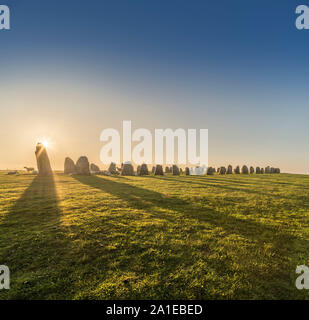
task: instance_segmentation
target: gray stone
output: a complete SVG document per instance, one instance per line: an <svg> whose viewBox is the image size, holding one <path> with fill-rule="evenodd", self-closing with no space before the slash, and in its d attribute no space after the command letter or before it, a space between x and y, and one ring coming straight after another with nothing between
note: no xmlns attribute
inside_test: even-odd
<svg viewBox="0 0 309 320"><path fill-rule="evenodd" d="M249 171L247 166L245 165L243 165L242 170L242 174L249 174Z"/></svg>
<svg viewBox="0 0 309 320"><path fill-rule="evenodd" d="M86 156L82 156L77 160L76 165L76 173L79 175L90 175L89 162L87 157Z"/></svg>
<svg viewBox="0 0 309 320"><path fill-rule="evenodd" d="M268 166L266 167L264 172L267 174L270 174L271 173L271 169L270 166Z"/></svg>
<svg viewBox="0 0 309 320"><path fill-rule="evenodd" d="M260 167L256 167L256 174L261 174L261 168Z"/></svg>
<svg viewBox="0 0 309 320"><path fill-rule="evenodd" d="M71 158L67 157L65 158L64 167L64 174L76 174L76 167L74 162Z"/></svg>
<svg viewBox="0 0 309 320"><path fill-rule="evenodd" d="M122 168L117 168L116 163L112 162L111 163L109 166L108 171L111 174L117 175L118 174L122 171Z"/></svg>
<svg viewBox="0 0 309 320"><path fill-rule="evenodd" d="M137 171L136 169L137 173L137 175L140 175L140 171L141 167L139 164L137 167Z"/></svg>
<svg viewBox="0 0 309 320"><path fill-rule="evenodd" d="M180 175L180 173L179 169L177 165L173 165L172 168L172 174L175 175Z"/></svg>
<svg viewBox="0 0 309 320"><path fill-rule="evenodd" d="M37 161L38 173L39 176L52 176L53 174L50 163L48 155L45 147L41 143L37 143L35 153Z"/></svg>
<svg viewBox="0 0 309 320"><path fill-rule="evenodd" d="M90 171L96 173L100 172L100 168L96 165L92 163L90 166Z"/></svg>
<svg viewBox="0 0 309 320"><path fill-rule="evenodd" d="M254 174L254 167L250 166L250 174Z"/></svg>
<svg viewBox="0 0 309 320"><path fill-rule="evenodd" d="M156 165L155 172L154 174L157 175L164 175L163 170L163 169L162 165Z"/></svg>
<svg viewBox="0 0 309 320"><path fill-rule="evenodd" d="M227 169L227 173L226 171L227 174L232 174L233 172L232 165L229 165Z"/></svg>
<svg viewBox="0 0 309 320"><path fill-rule="evenodd" d="M134 169L132 164L128 161L123 164L123 167L121 173L122 176L132 176L136 175L134 173Z"/></svg>
<svg viewBox="0 0 309 320"><path fill-rule="evenodd" d="M226 173L226 168L222 166L221 168L220 166L219 174L221 175L225 175Z"/></svg>
<svg viewBox="0 0 309 320"><path fill-rule="evenodd" d="M140 174L141 176L145 175L149 175L149 173L148 168L146 164L142 164L140 170Z"/></svg>
<svg viewBox="0 0 309 320"><path fill-rule="evenodd" d="M190 171L188 167L186 167L185 170L185 175L190 175Z"/></svg>

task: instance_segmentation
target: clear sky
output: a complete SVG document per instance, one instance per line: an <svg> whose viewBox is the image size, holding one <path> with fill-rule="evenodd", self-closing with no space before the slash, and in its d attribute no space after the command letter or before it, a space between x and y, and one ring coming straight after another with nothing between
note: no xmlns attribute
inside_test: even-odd
<svg viewBox="0 0 309 320"><path fill-rule="evenodd" d="M279 167L286 172L309 173L308 123L309 113L309 30L298 31L295 26L295 6L309 2L304 0L267 1L259 0L184 1L180 0L103 0L75 1L1 0L11 8L11 31L0 30L0 169L17 168L35 165L34 151L36 141L47 138L52 144L49 151L53 168L61 170L66 155L76 160L81 155L87 155L90 161L100 165L99 155L102 144L98 139L102 130L109 127L120 129L122 120L132 120L133 128L209 128L209 164L216 166L241 164Z"/></svg>

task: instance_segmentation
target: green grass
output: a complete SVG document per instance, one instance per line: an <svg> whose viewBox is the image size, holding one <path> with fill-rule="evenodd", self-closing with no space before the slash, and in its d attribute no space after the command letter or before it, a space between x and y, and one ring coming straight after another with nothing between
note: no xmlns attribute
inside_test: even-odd
<svg viewBox="0 0 309 320"><path fill-rule="evenodd" d="M73 177L57 174L52 178L41 178L31 175L9 176L4 172L0 172L0 263L9 266L11 273L11 290L0 290L0 299L309 299L309 290L297 290L295 286L295 270L297 265L309 265L309 176L285 174L275 175L264 175L132 177L78 176Z"/></svg>

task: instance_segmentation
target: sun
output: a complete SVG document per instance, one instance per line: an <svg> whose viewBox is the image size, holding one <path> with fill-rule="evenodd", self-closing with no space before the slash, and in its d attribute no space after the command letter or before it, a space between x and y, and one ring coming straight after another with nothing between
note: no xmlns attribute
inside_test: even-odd
<svg viewBox="0 0 309 320"><path fill-rule="evenodd" d="M49 146L49 142L47 140L43 140L45 141L42 141L43 146L46 148Z"/></svg>

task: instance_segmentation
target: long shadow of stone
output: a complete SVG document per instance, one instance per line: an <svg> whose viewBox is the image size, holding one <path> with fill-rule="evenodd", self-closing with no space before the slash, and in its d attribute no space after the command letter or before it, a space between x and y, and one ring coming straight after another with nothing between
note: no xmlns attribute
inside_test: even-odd
<svg viewBox="0 0 309 320"><path fill-rule="evenodd" d="M242 219L229 214L223 214L210 207L200 205L175 197L167 197L159 192L147 189L130 184L131 179L121 178L108 178L92 176L74 176L74 178L81 183L102 191L121 199L134 209L145 210L151 219L157 218L167 221L167 231L174 228L181 228L181 221L187 220L186 225L190 224L190 218L194 223L193 234L200 231L205 232L212 228L222 228L225 232L225 236L236 234L250 240L255 249L245 250L249 268L244 274L253 287L256 283L257 274L261 279L269 273L273 277L267 285L264 280L260 284L271 289L275 287L279 297L282 290L281 284L282 280L289 282L291 271L295 271L295 263L292 259L290 265L283 270L278 270L278 265L282 258L287 260L296 253L295 247L299 246L301 255L308 246L308 242L293 235L282 231L280 227L247 219ZM147 240L142 238L138 242L128 243L125 263L118 267L125 271L132 263L131 252L143 252L143 243ZM159 267L166 271L161 275L160 286L164 287L168 272L174 272L177 265L182 263L181 256L173 261L172 268L166 266L166 258ZM191 250L189 244L178 245L173 239L173 235L169 234L168 242L160 248L169 250L172 245L174 249L188 254ZM224 267L214 266L218 274L224 275L224 272L234 272L233 264ZM150 260L143 261L142 272L150 272L154 270ZM263 255L264 244L270 244L272 254L268 256ZM259 269L253 266L258 265L260 257L268 267ZM160 231L148 225L149 231L154 239L155 233ZM235 260L245 258L236 254ZM219 237L211 241L221 241ZM126 227L130 232L130 226ZM247 292L246 297L251 293Z"/></svg>
<svg viewBox="0 0 309 320"><path fill-rule="evenodd" d="M55 186L54 177L39 177L37 176L5 216L0 225L1 230L0 237L0 250L1 262L7 265L10 269L12 282L11 288L8 292L10 298L14 298L21 299L25 298L30 299L53 297L53 293L59 290L58 286L62 286L64 282L60 281L61 276L58 265L62 256L66 250L63 244L65 241L65 232L61 227L61 223L60 219L62 212L58 205L58 198ZM15 282L15 278L24 279L24 282Z"/></svg>
<svg viewBox="0 0 309 320"><path fill-rule="evenodd" d="M277 197L290 200L289 199L291 198L286 196L273 194L264 192L252 190L247 188L238 188L234 186L223 185L222 182L230 183L230 180L226 180L214 179L213 178L206 180L207 178L204 179L202 183L200 179L197 181L187 180L184 178L180 178L176 180L172 178L168 177L153 176L148 178L150 178L179 182L190 184L200 185L206 187L206 186L210 187L214 187L220 189L235 191L243 192L251 194L255 194L270 197ZM239 186L242 183L238 183Z"/></svg>
<svg viewBox="0 0 309 320"><path fill-rule="evenodd" d="M273 241L274 235L287 238L291 240L295 237L281 231L279 225L278 227L271 225L264 224L248 219L245 220L228 214L223 214L210 207L201 206L193 202L184 200L177 197L167 197L160 193L155 191L135 186L128 183L124 183L117 180L106 179L102 177L90 176L73 176L76 180L93 188L98 189L122 199L135 208L144 210L157 208L153 214L166 220L174 221L175 217L171 214L161 211L168 209L187 218L198 220L202 222L207 222L216 227L221 227L229 233L235 233L256 240L257 236L265 235L265 241Z"/></svg>

